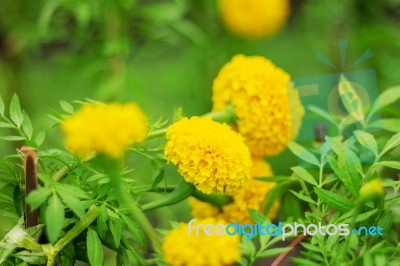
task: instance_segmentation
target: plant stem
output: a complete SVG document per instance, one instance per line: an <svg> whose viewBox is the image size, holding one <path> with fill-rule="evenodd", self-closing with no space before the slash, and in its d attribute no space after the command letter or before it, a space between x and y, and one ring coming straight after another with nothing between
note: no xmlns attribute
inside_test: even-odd
<svg viewBox="0 0 400 266"><path fill-rule="evenodd" d="M193 195L195 198L204 202L210 203L215 206L220 207L224 205L226 205L232 202L233 201L232 197L227 196L220 194L206 194L201 192L197 190L196 189L193 193Z"/></svg>
<svg viewBox="0 0 400 266"><path fill-rule="evenodd" d="M125 205L141 227L149 238L153 245L156 250L161 250L161 245L159 237L146 217L135 201L133 201L131 197L122 186L119 176L111 176L110 178L113 185L116 193L119 197L120 201Z"/></svg>
<svg viewBox="0 0 400 266"><path fill-rule="evenodd" d="M288 255L292 249L295 247L307 237L307 235L305 235L301 234L291 242L288 246L289 247L293 248L289 250L285 252L280 254L273 262L271 265L272 266L279 266Z"/></svg>
<svg viewBox="0 0 400 266"><path fill-rule="evenodd" d="M85 216L77 222L73 228L67 232L65 236L58 241L54 246L54 250L56 254L59 252L69 243L76 237L84 230L97 218L100 213L100 208L95 205L92 205L89 209Z"/></svg>
<svg viewBox="0 0 400 266"><path fill-rule="evenodd" d="M66 165L67 166L64 166L58 171L54 174L52 178L55 181L59 181L64 175L65 177L65 173L66 175L70 169L70 166Z"/></svg>

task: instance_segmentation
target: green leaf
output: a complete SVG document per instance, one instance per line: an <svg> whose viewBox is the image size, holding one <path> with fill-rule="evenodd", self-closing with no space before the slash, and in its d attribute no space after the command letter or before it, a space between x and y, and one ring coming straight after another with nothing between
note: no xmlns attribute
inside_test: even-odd
<svg viewBox="0 0 400 266"><path fill-rule="evenodd" d="M352 117L358 121L363 121L364 119L364 114L363 109L362 102L351 82L347 80L347 78L343 75L341 75L339 83L339 91L340 97L346 109Z"/></svg>
<svg viewBox="0 0 400 266"><path fill-rule="evenodd" d="M291 168L294 173L300 178L305 181L315 186L318 186L318 184L314 178L307 170L302 167L298 166Z"/></svg>
<svg viewBox="0 0 400 266"><path fill-rule="evenodd" d="M316 156L310 152L300 145L294 142L289 142L288 145L289 149L298 157L303 160L314 165L319 166L319 162Z"/></svg>
<svg viewBox="0 0 400 266"><path fill-rule="evenodd" d="M0 114L3 115L4 115L5 107L4 102L0 94Z"/></svg>
<svg viewBox="0 0 400 266"><path fill-rule="evenodd" d="M299 193L295 191L291 190L289 191L295 195L295 196L301 200L315 205L317 204L314 200L307 196Z"/></svg>
<svg viewBox="0 0 400 266"><path fill-rule="evenodd" d="M97 230L100 236L103 237L105 236L108 228L107 225L108 215L107 211L107 207L104 203L101 207L101 211L97 219Z"/></svg>
<svg viewBox="0 0 400 266"><path fill-rule="evenodd" d="M139 225L138 225L128 217L124 215L121 215L121 216L128 228L132 234L134 238L142 247L146 248L148 244L147 241L147 239L144 233L140 227Z"/></svg>
<svg viewBox="0 0 400 266"><path fill-rule="evenodd" d="M49 198L48 205L46 211L46 229L49 241L54 244L58 239L61 234L65 218L65 214L64 207L62 203L58 197L57 194L53 193L53 195Z"/></svg>
<svg viewBox="0 0 400 266"><path fill-rule="evenodd" d="M26 200L30 205L33 211L34 210L36 209L44 203L51 194L52 193L51 189L50 189L46 187L39 187L38 189L31 192L28 196Z"/></svg>
<svg viewBox="0 0 400 266"><path fill-rule="evenodd" d="M373 135L363 131L357 130L354 133L357 140L360 144L368 149L377 157L378 157L378 148L377 143Z"/></svg>
<svg viewBox="0 0 400 266"><path fill-rule="evenodd" d="M400 169L400 162L398 161L382 161L378 163L375 165L380 165L395 169Z"/></svg>
<svg viewBox="0 0 400 266"><path fill-rule="evenodd" d="M64 190L57 190L57 192L62 199L65 205L73 211L77 217L82 218L85 216L85 210L84 206L80 200L72 194L68 193Z"/></svg>
<svg viewBox="0 0 400 266"><path fill-rule="evenodd" d="M334 172L343 183L348 190L354 194L352 195L358 195L360 187L361 179L359 175L362 171L361 163L357 155L348 147L346 143L342 143L339 139L332 139L332 148L338 157L337 160L332 156L328 156L328 161Z"/></svg>
<svg viewBox="0 0 400 266"><path fill-rule="evenodd" d="M314 190L317 195L321 200L323 202L329 206L335 209L343 211L348 211L355 207L354 206L354 205L351 201L344 197L338 194L316 187L315 186Z"/></svg>
<svg viewBox="0 0 400 266"><path fill-rule="evenodd" d="M17 95L14 94L11 100L10 105L10 117L12 121L16 124L18 128L22 125L24 117L21 109L19 100Z"/></svg>
<svg viewBox="0 0 400 266"><path fill-rule="evenodd" d="M400 99L400 86L396 86L391 88L387 89L381 93L372 107L370 111L368 116L370 117L379 110L384 107Z"/></svg>
<svg viewBox="0 0 400 266"><path fill-rule="evenodd" d="M98 235L94 229L88 228L87 235L87 253L89 260L91 266L99 266L103 265L103 258L104 256L103 251L103 247L101 241L98 236Z"/></svg>
<svg viewBox="0 0 400 266"><path fill-rule="evenodd" d="M266 218L263 214L256 210L252 209L248 209L248 211L252 220L253 220L254 224L259 223L257 222L263 223L266 219Z"/></svg>
<svg viewBox="0 0 400 266"><path fill-rule="evenodd" d="M32 123L27 113L25 112L23 112L24 120L23 118L22 128L23 132L24 132L28 139L29 141L32 137L33 131L33 129Z"/></svg>
<svg viewBox="0 0 400 266"><path fill-rule="evenodd" d="M15 125L5 122L0 122L0 128L16 128Z"/></svg>
<svg viewBox="0 0 400 266"><path fill-rule="evenodd" d="M74 114L75 111L74 110L73 106L69 103L63 100L60 100L60 105L63 111L64 111L68 114L72 114L70 115Z"/></svg>
<svg viewBox="0 0 400 266"><path fill-rule="evenodd" d="M329 113L322 109L316 106L310 105L306 107L308 108L307 109L312 112L318 115L328 121L335 125L337 125L337 123L334 119Z"/></svg>
<svg viewBox="0 0 400 266"><path fill-rule="evenodd" d="M89 198L89 195L79 187L68 184L60 184L56 187L58 191L62 191L66 193L68 193L76 197L76 198L85 199Z"/></svg>
<svg viewBox="0 0 400 266"><path fill-rule="evenodd" d="M293 249L291 248L293 247L284 247L282 248L275 248L266 250L261 252L257 254L257 258L260 258L273 257L282 253L288 252Z"/></svg>
<svg viewBox="0 0 400 266"><path fill-rule="evenodd" d="M118 249L121 239L122 228L122 224L120 220L121 219L112 219L111 221L110 219L109 226L110 230L113 237L114 243Z"/></svg>
<svg viewBox="0 0 400 266"><path fill-rule="evenodd" d="M400 132L400 119L380 119L368 125L368 127L373 128L381 128L387 131L393 132L395 133Z"/></svg>
<svg viewBox="0 0 400 266"><path fill-rule="evenodd" d="M34 141L39 148L43 143L45 139L46 135L45 131L40 131L36 136L34 140Z"/></svg>
<svg viewBox="0 0 400 266"><path fill-rule="evenodd" d="M400 132L391 137L386 144L380 154L380 157L388 151L400 145Z"/></svg>
<svg viewBox="0 0 400 266"><path fill-rule="evenodd" d="M21 136L14 136L8 135L10 136L0 136L1 141L2 140L9 141L20 141L25 140L25 138Z"/></svg>

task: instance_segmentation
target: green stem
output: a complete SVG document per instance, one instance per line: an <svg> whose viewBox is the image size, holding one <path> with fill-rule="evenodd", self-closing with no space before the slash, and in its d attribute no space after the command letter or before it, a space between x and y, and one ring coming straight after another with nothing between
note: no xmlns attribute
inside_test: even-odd
<svg viewBox="0 0 400 266"><path fill-rule="evenodd" d="M161 242L159 237L153 228L153 227L135 201L133 201L130 195L126 191L123 187L119 176L112 175L110 178L115 190L116 194L122 203L127 207L130 212L149 238L153 245L156 250L161 250Z"/></svg>
<svg viewBox="0 0 400 266"><path fill-rule="evenodd" d="M58 181L67 174L70 169L70 166L67 165L63 167L53 175L52 179L55 181Z"/></svg>
<svg viewBox="0 0 400 266"><path fill-rule="evenodd" d="M232 197L227 196L220 194L207 194L200 192L202 191L195 190L193 194L194 197L201 201L210 203L215 206L220 207L224 205L226 205L232 202L234 202L233 201Z"/></svg>
<svg viewBox="0 0 400 266"><path fill-rule="evenodd" d="M196 191L195 187L190 183L188 183L184 181L182 181L177 187L176 189L164 197L163 197L159 199L142 205L141 209L144 211L148 211L166 206L172 205L180 202L187 198L191 195Z"/></svg>
<svg viewBox="0 0 400 266"><path fill-rule="evenodd" d="M84 230L97 218L100 213L100 208L95 205L92 205L89 209L85 216L77 222L73 228L67 232L65 236L58 241L54 246L54 250L56 254L61 251L64 247L74 239Z"/></svg>

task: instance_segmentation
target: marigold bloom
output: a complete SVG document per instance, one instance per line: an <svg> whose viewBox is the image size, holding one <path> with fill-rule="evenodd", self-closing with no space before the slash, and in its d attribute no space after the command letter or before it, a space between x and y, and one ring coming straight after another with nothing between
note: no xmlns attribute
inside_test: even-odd
<svg viewBox="0 0 400 266"><path fill-rule="evenodd" d="M223 192L227 194L232 194L239 190L248 180L250 176L251 163L250 152L243 142L242 137L231 129L228 125L218 123L206 117L193 117L189 119L184 118L169 127L166 135L167 141L164 152L170 162L177 165L179 173L183 176L186 181L192 183L201 191L205 193L219 192Z"/></svg>
<svg viewBox="0 0 400 266"><path fill-rule="evenodd" d="M61 127L65 135L65 142L67 147L73 152L81 156L86 156L94 152L105 154L115 158L123 154L124 150L133 143L141 141L146 137L148 126L147 118L140 108L135 103L121 104L114 103L108 104L97 103L99 104L84 104L78 112L62 121Z"/></svg>
<svg viewBox="0 0 400 266"><path fill-rule="evenodd" d="M253 209L262 212L263 210L265 197L268 193L277 183L264 182L255 179L251 179L238 193L233 196L233 202L229 204L222 206L222 208L218 208L208 203L202 202L194 198L190 198L189 201L192 207L192 215L196 218L216 217L224 220L230 223L239 222L240 224L253 223L247 209ZM270 167L263 159L253 159L252 176L255 177L267 177L273 175ZM274 219L280 206L276 201L271 208L267 215L270 220Z"/></svg>
<svg viewBox="0 0 400 266"><path fill-rule="evenodd" d="M225 235L220 236L214 233L213 235L209 236L205 235L203 230L199 230L198 236L193 228L190 236L188 232L188 224L180 223L180 225L177 229L173 229L165 236L162 247L165 262L172 266L206 266L210 265L217 266L231 265L240 258L240 251L239 247L240 239L237 235L233 236ZM223 221L210 218L196 221L191 225L202 224L210 224L214 225L214 231L217 224L227 224Z"/></svg>
<svg viewBox="0 0 400 266"><path fill-rule="evenodd" d="M238 35L248 38L261 38L272 34L282 27L285 23L289 14L290 5L288 0L220 0L219 2L220 12L225 26Z"/></svg>
<svg viewBox="0 0 400 266"><path fill-rule="evenodd" d="M222 110L229 104L233 104L238 118L237 123L238 132L243 136L254 157L274 156L283 150L289 141L294 139L300 127L301 121L304 114L304 109L301 104L297 90L294 89L290 82L290 76L281 69L277 67L269 60L260 56L249 56L237 55L221 69L213 84L213 110L218 111Z"/></svg>

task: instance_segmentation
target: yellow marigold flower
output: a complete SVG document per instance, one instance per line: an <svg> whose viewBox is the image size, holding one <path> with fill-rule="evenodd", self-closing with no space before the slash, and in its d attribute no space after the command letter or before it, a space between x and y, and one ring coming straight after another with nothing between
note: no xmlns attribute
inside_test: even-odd
<svg viewBox="0 0 400 266"><path fill-rule="evenodd" d="M294 89L291 83L289 74L277 67L269 60L260 56L249 56L237 55L221 69L213 84L213 110L218 111L222 110L229 104L233 104L235 108L235 112L238 118L237 123L237 128L239 132L243 137L253 156L257 157L272 156L277 154L283 150L289 141L294 139L300 127L301 121L304 114L304 109L301 104L297 90Z"/></svg>
<svg viewBox="0 0 400 266"><path fill-rule="evenodd" d="M237 235L233 236L225 235L221 235L214 234L210 236L204 234L204 230L199 230L199 234L197 236L194 228L192 231L190 236L189 233L189 225L181 222L180 225L177 229L173 229L168 233L164 239L162 247L165 262L172 266L209 266L207 265L218 266L231 265L241 257L239 246L240 239ZM217 224L227 224L223 221L210 218L202 220L196 220L192 225L201 224L210 224L214 225L214 229Z"/></svg>
<svg viewBox="0 0 400 266"><path fill-rule="evenodd" d="M61 127L65 135L65 142L67 147L73 152L81 156L86 156L94 152L105 154L115 158L121 155L128 146L136 142L142 141L146 136L148 128L147 118L140 108L135 103L121 104L114 103L108 104L97 103L99 104L84 104L78 112L62 121Z"/></svg>
<svg viewBox="0 0 400 266"><path fill-rule="evenodd" d="M177 165L179 173L183 176L186 181L192 183L201 191L205 193L219 192L223 192L227 194L234 194L247 182L250 177L251 162L250 153L248 149L243 142L242 137L231 129L228 125L215 122L208 118L193 117L189 119L184 118L169 127L166 135L167 141L164 152L170 162Z"/></svg>
<svg viewBox="0 0 400 266"><path fill-rule="evenodd" d="M251 179L238 193L233 196L233 202L224 206L220 209L210 204L198 200L194 198L190 198L189 201L192 207L192 217L199 218L216 217L224 220L230 223L239 222L240 224L253 223L247 209L253 209L262 212L263 210L265 197L268 193L276 184L272 183L259 181L255 179ZM270 166L263 159L253 159L252 173L253 177L267 177L273 175ZM271 208L267 215L270 220L274 219L280 206L276 201Z"/></svg>
<svg viewBox="0 0 400 266"><path fill-rule="evenodd" d="M251 38L261 38L272 34L282 27L285 23L289 14L290 5L288 0L220 0L219 2L220 12L225 26L235 33L244 37Z"/></svg>

